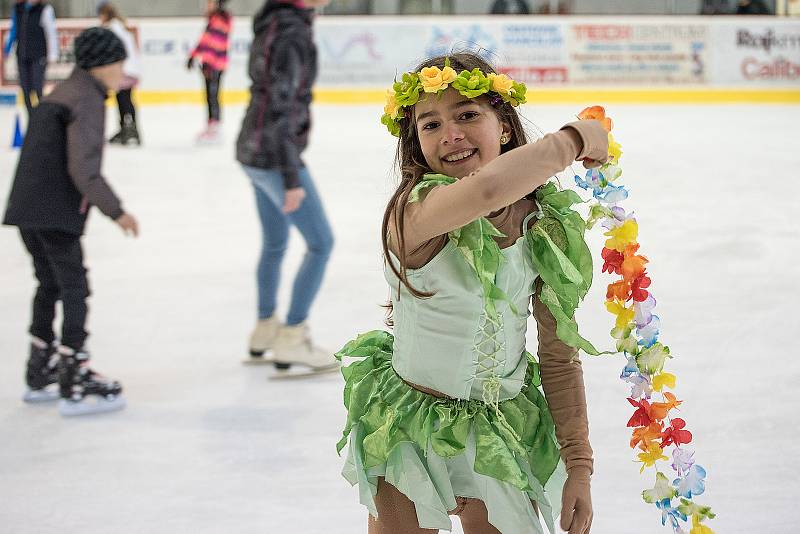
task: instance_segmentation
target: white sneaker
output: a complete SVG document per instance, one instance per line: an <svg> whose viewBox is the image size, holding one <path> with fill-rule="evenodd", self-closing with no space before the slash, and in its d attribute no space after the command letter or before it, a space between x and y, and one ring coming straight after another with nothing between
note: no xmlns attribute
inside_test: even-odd
<svg viewBox="0 0 800 534"><path fill-rule="evenodd" d="M273 349L281 325L277 317L273 317L258 320L258 321L249 338L249 349L250 359L245 361L245 363L272 363L274 360L271 354L267 355L267 351Z"/></svg>
<svg viewBox="0 0 800 534"><path fill-rule="evenodd" d="M274 360L278 368L288 369L289 366L298 365L308 367L312 373L332 372L337 370L340 365L331 352L317 347L312 344L308 327L306 323L281 327L274 345Z"/></svg>

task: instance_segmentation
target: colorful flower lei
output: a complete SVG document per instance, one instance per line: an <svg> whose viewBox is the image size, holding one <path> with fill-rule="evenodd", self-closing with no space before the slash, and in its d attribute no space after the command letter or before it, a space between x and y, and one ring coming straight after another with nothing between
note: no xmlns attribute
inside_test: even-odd
<svg viewBox="0 0 800 534"><path fill-rule="evenodd" d="M475 98L488 93L493 106L501 102L508 102L514 107L526 102L526 86L513 80L506 75L493 73L485 74L477 68L470 71L464 70L457 74L450 66L449 59L446 59L443 70L436 66L426 67L417 72L404 73L400 81L395 80L392 88L387 90L386 101L381 121L392 135L399 136L399 121L406 117L404 108L411 107L419 101L420 93L435 93L438 97L450 86L461 94L469 98Z"/></svg>
<svg viewBox="0 0 800 534"><path fill-rule="evenodd" d="M590 207L587 229L601 220L607 239L601 253L604 262L601 270L621 277L607 286L606 307L617 318L611 334L616 341L616 347L627 359L620 378L631 385L631 395L627 400L636 409L626 426L634 428L629 446L642 450L637 456L642 465L640 472L651 467L656 470L654 487L642 492L643 500L660 510L662 526L668 522L676 533L685 534L680 522L687 522L691 516L692 524L689 534L714 534L702 521L716 517L711 508L693 503L693 497L705 492L706 470L693 460L694 452L685 446L692 441L692 433L685 429L686 423L682 418L669 416L671 412L683 403L672 393L665 389L675 389L676 375L664 371L665 362L672 357L669 348L658 341L660 330L660 319L653 312L657 302L650 290L651 281L644 266L650 261L639 253L638 226L632 212L627 212L618 204L628 197L628 192L619 180L622 173L619 162L622 153L620 145L614 141L611 131L613 124L600 105L584 109L577 117L581 120L599 120L609 134L609 161L600 168L587 170L584 180L575 175L576 184L585 190L591 190L594 198ZM671 459L663 453L671 448L672 468L677 475L672 481L658 469L657 462ZM650 402L655 393L660 395L660 402ZM680 497L678 505L672 501Z"/></svg>

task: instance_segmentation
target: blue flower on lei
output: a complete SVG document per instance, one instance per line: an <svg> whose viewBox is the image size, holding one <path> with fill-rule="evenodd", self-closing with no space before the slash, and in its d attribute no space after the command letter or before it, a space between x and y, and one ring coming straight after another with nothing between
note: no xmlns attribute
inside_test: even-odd
<svg viewBox="0 0 800 534"><path fill-rule="evenodd" d="M604 204L613 205L624 200L628 197L628 193L624 186L614 186L609 182L599 169L587 169L585 180L576 175L574 180L578 186L587 191L591 189L593 197Z"/></svg>
<svg viewBox="0 0 800 534"><path fill-rule="evenodd" d="M665 525L668 520L672 528L677 531L680 527L679 520L687 521L688 517L678 509L674 508L671 503L671 499L664 499L656 503L657 508L662 511L662 525Z"/></svg>
<svg viewBox="0 0 800 534"><path fill-rule="evenodd" d="M639 344L648 347L652 346L657 341L660 330L660 320L658 315L653 314L649 323L641 327L637 327L637 333L640 338Z"/></svg>
<svg viewBox="0 0 800 534"><path fill-rule="evenodd" d="M705 484L706 472L704 468L697 464L693 464L688 470L685 476L674 480L673 485L677 487L678 494L684 498L691 499L693 495L701 495L705 490Z"/></svg>

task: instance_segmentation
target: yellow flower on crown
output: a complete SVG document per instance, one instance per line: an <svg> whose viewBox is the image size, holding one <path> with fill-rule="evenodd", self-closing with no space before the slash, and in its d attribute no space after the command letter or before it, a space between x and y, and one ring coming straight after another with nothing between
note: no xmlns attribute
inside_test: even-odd
<svg viewBox="0 0 800 534"><path fill-rule="evenodd" d="M513 80L504 74L499 74L491 73L486 76L490 82L492 91L502 95L508 95L512 92Z"/></svg>
<svg viewBox="0 0 800 534"><path fill-rule="evenodd" d="M398 118L403 116L401 108L397 102L395 90L389 88L386 93L386 102L384 108L384 113L389 116L392 120L396 120Z"/></svg>
<svg viewBox="0 0 800 534"><path fill-rule="evenodd" d="M435 93L447 87L449 83L456 79L457 75L454 69L446 65L442 70L435 66L423 68L419 73L419 78L422 84L424 92L429 93Z"/></svg>

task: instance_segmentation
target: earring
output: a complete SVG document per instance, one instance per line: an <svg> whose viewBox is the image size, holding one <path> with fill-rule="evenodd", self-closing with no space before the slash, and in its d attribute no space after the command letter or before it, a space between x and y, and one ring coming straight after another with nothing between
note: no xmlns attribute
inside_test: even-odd
<svg viewBox="0 0 800 534"><path fill-rule="evenodd" d="M507 144L510 140L510 135L506 133L505 133L501 135L500 140L501 145L503 145Z"/></svg>

